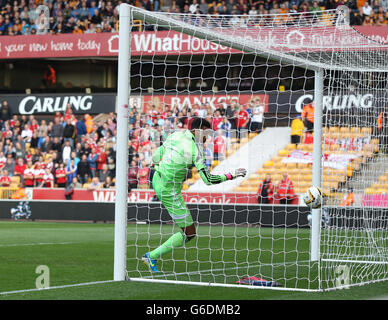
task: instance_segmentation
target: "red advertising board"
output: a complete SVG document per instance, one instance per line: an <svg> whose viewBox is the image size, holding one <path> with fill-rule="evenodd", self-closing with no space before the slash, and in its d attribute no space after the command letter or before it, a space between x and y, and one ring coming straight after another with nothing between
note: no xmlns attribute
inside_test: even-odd
<svg viewBox="0 0 388 320"><path fill-rule="evenodd" d="M158 107L162 105L166 105L172 108L177 107L179 110L184 107L188 107L191 109L195 104L202 105L208 103L212 108L216 108L220 105L225 108L233 101L234 101L241 105L246 105L252 100L259 99L264 107L265 112L269 111L268 110L268 94L208 94L198 95L194 94L186 95L181 95L171 95L157 96L147 95L143 96L143 112L147 112L152 104Z"/></svg>
<svg viewBox="0 0 388 320"><path fill-rule="evenodd" d="M388 195L386 194L382 194L378 195L364 195L362 199L362 206L369 207L388 207Z"/></svg>
<svg viewBox="0 0 388 320"><path fill-rule="evenodd" d="M190 192L182 192L183 197L187 203L203 203L226 204L257 204L257 195L254 193L224 193ZM101 189L93 191L91 190L78 189L74 191L72 199L76 201L110 202L114 203L116 198L115 195L115 190L111 189ZM31 200L56 200L60 201L65 200L64 189L58 188L49 189L37 188L31 189L32 191ZM129 193L128 198L129 202L138 203L145 203L150 202L155 194L153 190L133 190Z"/></svg>
<svg viewBox="0 0 388 320"><path fill-rule="evenodd" d="M118 33L97 33L95 34L71 34L20 36L1 36L0 47L0 59L6 59L84 57L106 57L118 55ZM352 37L352 31L344 32L333 32L332 28L280 28L276 31L272 28L262 29L258 32L255 28L248 35L254 41L259 41L269 48L279 48L283 51L308 50L330 50L343 47L349 43L353 44L358 41L363 41L363 37ZM173 31L158 31L156 32L133 32L131 48L133 56L146 55L167 55L210 54L239 52L221 45ZM388 26L359 26L354 28L361 34L365 35L374 41L388 43ZM237 29L235 36L241 36ZM248 34L244 30L244 35Z"/></svg>

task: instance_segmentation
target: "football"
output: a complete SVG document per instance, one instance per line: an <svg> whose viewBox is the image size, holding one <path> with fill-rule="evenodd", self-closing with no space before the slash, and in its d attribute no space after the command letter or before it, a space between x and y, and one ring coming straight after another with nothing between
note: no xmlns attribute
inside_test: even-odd
<svg viewBox="0 0 388 320"><path fill-rule="evenodd" d="M310 187L304 195L303 200L306 205L312 209L317 209L321 207L324 203L324 202L326 195L322 192L321 188L313 186L314 187Z"/></svg>

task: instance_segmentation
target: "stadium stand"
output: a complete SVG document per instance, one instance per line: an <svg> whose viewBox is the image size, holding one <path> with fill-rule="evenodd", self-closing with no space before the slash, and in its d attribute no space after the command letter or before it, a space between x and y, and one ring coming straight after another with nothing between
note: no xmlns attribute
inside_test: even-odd
<svg viewBox="0 0 388 320"><path fill-rule="evenodd" d="M378 139L372 138L372 127L366 127L362 128L356 127L325 127L324 131L322 149L325 156L325 161L322 178L322 185L325 192L331 198L333 203L339 204L343 197L342 189L345 185L347 181L351 180L355 173L359 172L365 164L377 154L379 150L379 144ZM308 139L309 143L294 144L290 143L275 156L270 160L265 162L263 166L241 183L241 185L235 188L236 192L260 192L259 188L265 177L269 176L276 187L283 178L285 172L293 183L295 193L298 194L304 193L312 184L312 157L313 146L312 141L307 133L303 133L302 138L303 143ZM385 182L384 185L376 184L374 188L367 191L371 193L376 189L382 192ZM385 181L385 176L381 176L378 181Z"/></svg>
<svg viewBox="0 0 388 320"><path fill-rule="evenodd" d="M322 9L332 9L345 3L351 8L350 19L352 25L388 25L388 0L375 0L371 5L366 1L335 1L331 0L321 1L245 1L241 0L221 1L180 1L172 0L164 5L163 1L155 0L141 0L99 1L95 0L53 1L36 0L32 1L20 0L12 1L0 0L0 35L30 35L37 34L86 33L117 32L118 26L119 5L124 2L149 10L173 12L177 13L208 14L246 15L250 16L255 14L274 15L274 19L283 24L282 13L313 13ZM50 13L49 26L48 30L39 30L36 25L37 17L36 9L40 5L47 5ZM138 20L134 28L141 29L145 26ZM326 17L321 17L322 21L327 21Z"/></svg>

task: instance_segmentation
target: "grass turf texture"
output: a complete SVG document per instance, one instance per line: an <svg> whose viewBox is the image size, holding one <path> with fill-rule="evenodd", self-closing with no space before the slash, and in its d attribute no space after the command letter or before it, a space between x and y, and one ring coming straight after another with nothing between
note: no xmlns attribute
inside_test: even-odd
<svg viewBox="0 0 388 320"><path fill-rule="evenodd" d="M38 265L47 265L50 270L50 287L60 286L106 280L111 280L113 276L113 247L114 225L108 224L59 223L21 222L0 222L0 292L33 289L38 275L34 272ZM175 261L175 267L181 280L205 281L211 279L224 282L233 283L242 275L257 275L276 280L290 278L288 285L295 283L301 286L308 283L308 269L313 279L317 276L308 265L309 230L232 227L216 227L200 226L198 240L189 244L187 250L177 250L160 265L165 274L157 277L171 279L169 275ZM365 299L388 295L387 281L380 283L331 292L313 293L266 290L251 290L235 288L225 288L133 282L125 282L103 283L92 285L0 295L0 299L144 299L148 300L169 299L278 299ZM150 273L133 257L140 257L149 246L153 248L174 231L172 225L128 225L128 270L144 270L139 273L143 276L150 277ZM211 268L219 270L213 276L208 272L198 272L198 270L208 270ZM188 257L194 256L190 263L184 263L184 254ZM262 264L253 265L259 258ZM300 261L300 265L296 267L295 260ZM154 236L148 240L148 232ZM137 237L138 246L133 246ZM137 271L130 274L140 276ZM288 262L285 266L282 261ZM208 237L209 232L213 237Z"/></svg>

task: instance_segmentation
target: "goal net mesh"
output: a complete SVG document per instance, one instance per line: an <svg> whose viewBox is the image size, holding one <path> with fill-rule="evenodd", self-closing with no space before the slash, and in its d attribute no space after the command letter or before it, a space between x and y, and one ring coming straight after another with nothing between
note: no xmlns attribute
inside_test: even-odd
<svg viewBox="0 0 388 320"><path fill-rule="evenodd" d="M138 182L130 182L127 235L127 274L130 279L183 281L200 284L235 285L243 278L254 277L268 281L260 284L296 290L320 290L387 279L388 246L387 229L387 210L370 204L388 189L387 180L379 177L385 174L382 133L375 121L388 103L387 88L388 60L387 47L368 38L349 26L346 8L310 13L267 15L231 15L171 14L132 9L129 129L129 171L137 170ZM187 176L182 185L182 195L197 227L197 237L156 260L160 273L150 273L142 261L142 256L158 247L180 229L152 190L152 169L150 179L143 179L140 170L150 165L153 152L174 132L187 129L193 116L203 117L213 125L203 146L205 163L213 174L227 173L238 167L247 168L247 176L220 184L208 186L202 181L196 168L187 167ZM320 258L317 262L310 259L310 210L301 202L301 197L312 184L313 144L313 114L309 108L314 106L314 70L324 70L321 179L323 189L328 196L326 204L321 210Z"/></svg>

